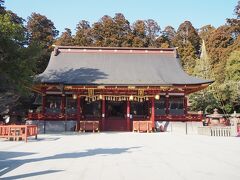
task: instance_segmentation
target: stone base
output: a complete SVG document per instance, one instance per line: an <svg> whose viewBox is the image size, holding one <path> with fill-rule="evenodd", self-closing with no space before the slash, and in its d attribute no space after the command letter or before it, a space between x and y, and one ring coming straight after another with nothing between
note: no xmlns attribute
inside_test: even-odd
<svg viewBox="0 0 240 180"><path fill-rule="evenodd" d="M201 126L202 126L202 122L188 121L190 122L182 122L164 121L157 121L159 122L155 122L156 130L158 131L162 131L175 133L180 134L197 134L198 132L198 127Z"/></svg>
<svg viewBox="0 0 240 180"><path fill-rule="evenodd" d="M53 121L45 121L33 120L29 120L25 123L29 124L33 124L38 126L38 132L39 134L44 133L59 133L69 131L75 131L76 123L76 121Z"/></svg>

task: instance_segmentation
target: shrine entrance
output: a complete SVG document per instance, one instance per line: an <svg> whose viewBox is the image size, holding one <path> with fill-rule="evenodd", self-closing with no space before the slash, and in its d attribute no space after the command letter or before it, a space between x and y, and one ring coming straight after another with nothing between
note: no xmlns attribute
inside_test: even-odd
<svg viewBox="0 0 240 180"><path fill-rule="evenodd" d="M106 111L105 128L103 128L107 131L127 131L127 119L126 115L127 109L127 105L126 101L106 101Z"/></svg>

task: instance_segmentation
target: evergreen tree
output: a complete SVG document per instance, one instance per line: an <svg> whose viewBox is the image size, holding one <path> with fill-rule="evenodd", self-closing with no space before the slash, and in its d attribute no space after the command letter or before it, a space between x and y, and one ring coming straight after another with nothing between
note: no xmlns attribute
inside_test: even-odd
<svg viewBox="0 0 240 180"><path fill-rule="evenodd" d="M91 35L91 27L88 21L82 20L78 23L78 24L76 28L76 34L74 38L74 44L80 46L91 46L93 41Z"/></svg>
<svg viewBox="0 0 240 180"><path fill-rule="evenodd" d="M162 36L169 42L169 46L172 47L173 47L173 41L176 35L176 33L175 29L171 26L167 26L163 31L163 35Z"/></svg>
<svg viewBox="0 0 240 180"><path fill-rule="evenodd" d="M131 47L132 45L132 34L130 25L129 21L125 18L123 14L119 13L116 13L114 18L113 19L115 23L116 32L115 32L117 36L116 38L118 39L119 43L119 47Z"/></svg>
<svg viewBox="0 0 240 180"><path fill-rule="evenodd" d="M50 55L52 50L52 46L58 34L58 32L55 27L53 22L46 17L46 16L36 13L32 13L30 17L28 17L27 27L29 34L29 45L34 47L38 47L42 50L39 57L37 61L37 64L36 73L39 73L43 72L46 68L49 61Z"/></svg>
<svg viewBox="0 0 240 180"><path fill-rule="evenodd" d="M173 42L174 46L178 47L178 49L179 55L182 61L182 64L184 68L187 72L191 74L195 65L195 60L198 58L200 45L200 38L196 30L189 21L186 21L180 25L177 32L175 37L173 40Z"/></svg>
<svg viewBox="0 0 240 180"><path fill-rule="evenodd" d="M204 40L204 41L208 41L208 40L215 29L212 25L206 25L202 27L199 29L199 34L200 38Z"/></svg>
<svg viewBox="0 0 240 180"><path fill-rule="evenodd" d="M204 113L205 114L212 112L214 108L219 107L220 105L219 101L216 99L215 92L212 86L215 86L213 85L212 85L206 89L200 91L192 94L190 96L191 106L191 110L196 111L202 110ZM213 75L211 72L210 60L206 50L205 41L203 40L201 48L201 54L199 59L197 59L195 69L194 67L194 72L193 74L198 77L200 77L206 79L214 79Z"/></svg>
<svg viewBox="0 0 240 180"><path fill-rule="evenodd" d="M235 8L234 11L234 12L239 20L240 16L240 1L238 1L238 3Z"/></svg>
<svg viewBox="0 0 240 180"><path fill-rule="evenodd" d="M0 0L0 14L3 14L5 12L4 1L5 0Z"/></svg>
<svg viewBox="0 0 240 180"><path fill-rule="evenodd" d="M171 47L171 41L164 35L160 35L162 36L157 37L154 43L156 48L167 48Z"/></svg>
<svg viewBox="0 0 240 180"><path fill-rule="evenodd" d="M16 105L21 96L27 94L29 90L25 87L31 87L32 83L32 78L34 74L35 64L35 58L37 54L36 50L28 46L27 45L27 32L24 26L24 20L20 17L19 17L14 13L10 11L5 10L0 12L0 113L5 110L7 104L10 108ZM3 4L1 0L1 2L1 7Z"/></svg>
<svg viewBox="0 0 240 180"><path fill-rule="evenodd" d="M132 46L135 47L147 47L148 45L147 35L146 30L146 25L144 21L142 20L138 20L134 23L133 23L132 27L133 33L133 42Z"/></svg>
<svg viewBox="0 0 240 180"><path fill-rule="evenodd" d="M60 37L56 40L55 45L68 46L73 46L74 44L74 40L72 36L71 30L67 28L65 28L65 32L62 33Z"/></svg>
<svg viewBox="0 0 240 180"><path fill-rule="evenodd" d="M52 45L59 32L56 29L53 22L46 17L46 16L36 13L32 13L30 17L28 17L27 28L29 32L30 44L32 44L34 43L39 45L44 48L51 48Z"/></svg>
<svg viewBox="0 0 240 180"><path fill-rule="evenodd" d="M149 19L145 21L146 31L146 35L148 43L147 42L148 46L149 47L155 47L155 43L156 39L160 34L160 31L161 29L157 22L151 19Z"/></svg>

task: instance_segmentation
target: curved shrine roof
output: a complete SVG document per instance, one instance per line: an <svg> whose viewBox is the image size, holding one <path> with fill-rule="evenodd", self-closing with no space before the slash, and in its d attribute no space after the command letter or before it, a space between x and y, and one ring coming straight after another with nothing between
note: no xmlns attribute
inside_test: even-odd
<svg viewBox="0 0 240 180"><path fill-rule="evenodd" d="M48 65L45 71L41 74L37 76L37 80L43 83L59 83L71 85L139 85L137 86L145 85L149 86L162 85L188 85L207 84L213 82L212 81L190 76L184 72L176 55L176 50L172 48L167 49L149 48L97 48L75 47L56 47L52 54Z"/></svg>

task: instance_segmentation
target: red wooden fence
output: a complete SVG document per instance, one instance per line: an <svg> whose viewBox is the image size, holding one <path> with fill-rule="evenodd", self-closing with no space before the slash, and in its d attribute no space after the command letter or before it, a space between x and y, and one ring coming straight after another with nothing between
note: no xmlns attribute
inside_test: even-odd
<svg viewBox="0 0 240 180"><path fill-rule="evenodd" d="M29 136L35 136L35 139L37 139L37 136L38 130L36 125L0 125L0 138L6 138L10 140L12 139L16 141L21 140L25 140L26 143L27 141Z"/></svg>

